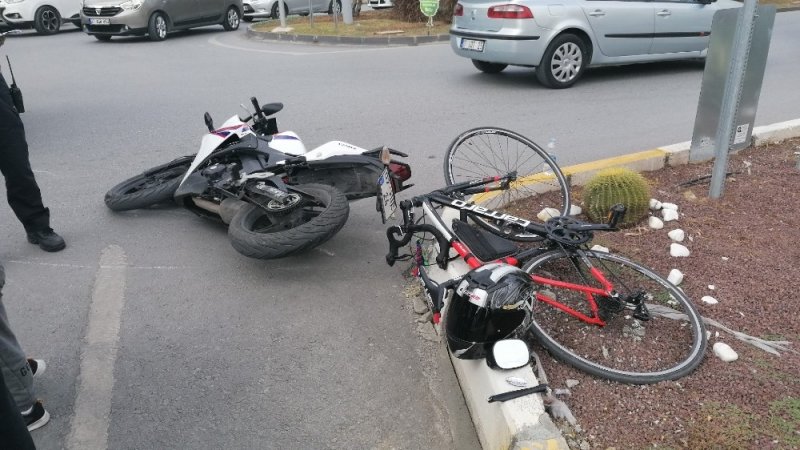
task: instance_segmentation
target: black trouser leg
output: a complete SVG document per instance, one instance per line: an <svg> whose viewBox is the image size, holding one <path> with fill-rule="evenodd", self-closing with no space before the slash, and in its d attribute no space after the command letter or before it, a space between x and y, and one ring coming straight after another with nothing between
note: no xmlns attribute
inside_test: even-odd
<svg viewBox="0 0 800 450"><path fill-rule="evenodd" d="M0 419L0 443L4 449L27 450L34 450L35 446L31 436L24 422L17 405L6 386L1 372L0 374Z"/></svg>
<svg viewBox="0 0 800 450"><path fill-rule="evenodd" d="M0 170L5 178L8 202L14 212L27 231L41 230L49 227L49 210L43 204L40 191L29 162L28 148L23 124L13 107L5 79L0 74Z"/></svg>

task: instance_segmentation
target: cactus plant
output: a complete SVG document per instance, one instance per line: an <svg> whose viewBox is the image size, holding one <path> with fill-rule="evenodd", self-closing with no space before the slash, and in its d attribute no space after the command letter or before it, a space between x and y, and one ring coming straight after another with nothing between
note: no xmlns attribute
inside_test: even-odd
<svg viewBox="0 0 800 450"><path fill-rule="evenodd" d="M639 174L629 169L621 167L600 170L595 176L590 179L584 187L583 194L583 202L585 206L585 212L589 219L596 222L605 220L613 204L622 203L628 208L623 220L617 225L624 228L635 224L648 215L650 195L650 188L646 179Z"/></svg>

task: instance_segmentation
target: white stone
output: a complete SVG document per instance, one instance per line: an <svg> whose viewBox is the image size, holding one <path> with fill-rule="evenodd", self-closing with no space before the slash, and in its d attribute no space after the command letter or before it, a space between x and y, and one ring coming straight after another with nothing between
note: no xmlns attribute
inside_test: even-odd
<svg viewBox="0 0 800 450"><path fill-rule="evenodd" d="M711 290L715 290L715 285L708 285L708 288Z"/></svg>
<svg viewBox="0 0 800 450"><path fill-rule="evenodd" d="M662 208L662 203L656 199L650 199L649 204L649 208L652 210L658 210Z"/></svg>
<svg viewBox="0 0 800 450"><path fill-rule="evenodd" d="M715 355L720 359L725 362L730 362L734 361L738 359L738 354L727 344L722 342L718 342L713 345L713 350Z"/></svg>
<svg viewBox="0 0 800 450"><path fill-rule="evenodd" d="M676 243L672 243L670 247L670 255L674 257L687 257L691 254L688 248L680 244Z"/></svg>
<svg viewBox="0 0 800 450"><path fill-rule="evenodd" d="M663 221L657 217L653 216L650 216L648 220L648 224L650 228L658 230L659 229L663 229L664 225Z"/></svg>
<svg viewBox="0 0 800 450"><path fill-rule="evenodd" d="M545 208L537 214L537 218L543 222L551 218L561 216L560 211L554 208Z"/></svg>
<svg viewBox="0 0 800 450"><path fill-rule="evenodd" d="M668 203L664 202L666 203L662 203L662 209L669 209L677 211L679 206L673 203Z"/></svg>
<svg viewBox="0 0 800 450"><path fill-rule="evenodd" d="M661 209L663 220L666 222L677 220L679 217L677 210L671 209Z"/></svg>
<svg viewBox="0 0 800 450"><path fill-rule="evenodd" d="M709 296L703 296L701 299L701 301L707 304L713 305L718 303L718 300L713 297Z"/></svg>
<svg viewBox="0 0 800 450"><path fill-rule="evenodd" d="M685 236L685 232L681 229L676 229L669 232L668 235L673 241L677 242L681 242L684 240Z"/></svg>
<svg viewBox="0 0 800 450"><path fill-rule="evenodd" d="M729 259L729 257L726 257L724 256L720 258L724 261L728 261Z"/></svg>
<svg viewBox="0 0 800 450"><path fill-rule="evenodd" d="M609 249L606 247L605 247L598 245L594 245L590 250L598 252L609 253Z"/></svg>
<svg viewBox="0 0 800 450"><path fill-rule="evenodd" d="M677 286L678 285L683 281L684 277L684 275L680 270L676 269L672 269L669 274L667 280L668 278L668 281Z"/></svg>
<svg viewBox="0 0 800 450"><path fill-rule="evenodd" d="M582 208L579 206L573 204L573 205L570 206L569 215L572 216L576 216L581 214L582 212Z"/></svg>
<svg viewBox="0 0 800 450"><path fill-rule="evenodd" d="M568 379L565 381L567 388L571 389L579 384L579 381L574 379Z"/></svg>

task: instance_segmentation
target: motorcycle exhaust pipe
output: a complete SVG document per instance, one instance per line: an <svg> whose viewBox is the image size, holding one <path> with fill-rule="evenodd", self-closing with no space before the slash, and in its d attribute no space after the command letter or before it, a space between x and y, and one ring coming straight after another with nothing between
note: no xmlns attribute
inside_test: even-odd
<svg viewBox="0 0 800 450"><path fill-rule="evenodd" d="M193 197L192 200L195 205L200 208L211 212L220 215L220 205L216 203L196 197Z"/></svg>
<svg viewBox="0 0 800 450"><path fill-rule="evenodd" d="M219 215L225 224L229 224L235 215L247 202L241 200L228 198L219 203L214 202L203 199L197 197L193 197L192 200L197 207L213 213Z"/></svg>

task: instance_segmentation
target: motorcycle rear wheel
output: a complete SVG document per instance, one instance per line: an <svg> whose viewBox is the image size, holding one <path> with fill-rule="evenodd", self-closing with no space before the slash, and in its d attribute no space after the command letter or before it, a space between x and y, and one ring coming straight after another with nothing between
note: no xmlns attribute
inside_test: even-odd
<svg viewBox="0 0 800 450"><path fill-rule="evenodd" d="M113 187L106 193L104 201L107 207L114 211L123 211L144 208L172 200L174 194L194 158L190 156L185 156L146 171L122 182Z"/></svg>
<svg viewBox="0 0 800 450"><path fill-rule="evenodd" d="M340 191L331 186L319 184L298 185L296 190L289 186L289 189L303 196L302 204L288 214L273 214L253 204L248 204L240 209L234 216L229 225L228 234L232 245L237 251L246 256L261 259L275 259L295 254L320 245L335 235L344 225L349 215L349 206L346 196Z"/></svg>

